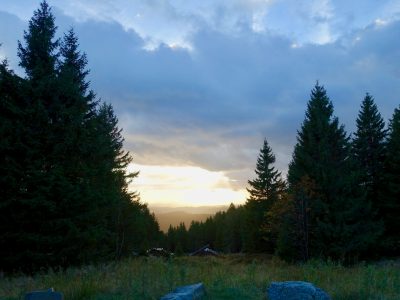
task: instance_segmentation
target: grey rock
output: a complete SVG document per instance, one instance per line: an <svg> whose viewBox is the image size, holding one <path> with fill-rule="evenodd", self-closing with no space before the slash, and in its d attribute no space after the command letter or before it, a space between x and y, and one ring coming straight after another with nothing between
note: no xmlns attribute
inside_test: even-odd
<svg viewBox="0 0 400 300"><path fill-rule="evenodd" d="M201 299L205 294L205 289L203 283L196 283L198 284L189 285L176 288L174 291L162 297L160 300L194 300Z"/></svg>
<svg viewBox="0 0 400 300"><path fill-rule="evenodd" d="M39 291L33 291L25 294L25 296L24 300L63 300L63 294L60 292L55 292L53 288L51 288L51 289Z"/></svg>
<svg viewBox="0 0 400 300"><path fill-rule="evenodd" d="M312 284L308 282L298 281L287 281L285 282L272 282L267 291L267 296L269 300L331 300L331 298L326 292L321 289L316 287Z"/></svg>

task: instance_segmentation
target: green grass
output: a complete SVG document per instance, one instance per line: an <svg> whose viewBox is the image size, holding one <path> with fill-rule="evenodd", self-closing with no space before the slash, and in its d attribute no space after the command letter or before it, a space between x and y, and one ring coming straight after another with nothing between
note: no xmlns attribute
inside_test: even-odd
<svg viewBox="0 0 400 300"><path fill-rule="evenodd" d="M18 276L0 279L0 300L22 299L26 291L51 288L63 292L66 300L90 299L97 300L120 299L158 299L178 286L200 282L205 284L207 295L206 299L265 299L265 291L270 282L275 281L298 280L308 281L325 290L335 299L345 300L364 299L400 299L400 267L398 263L388 263L344 267L338 264L313 261L306 264L296 265L287 264L275 258L255 255L231 255L224 257L183 257L167 260L156 258L134 258L108 264L78 268L71 268L64 272L55 272L51 271L33 276Z"/></svg>

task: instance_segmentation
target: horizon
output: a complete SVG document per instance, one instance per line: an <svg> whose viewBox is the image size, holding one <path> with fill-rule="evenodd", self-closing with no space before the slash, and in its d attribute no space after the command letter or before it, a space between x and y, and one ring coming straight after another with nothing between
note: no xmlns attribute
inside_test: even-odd
<svg viewBox="0 0 400 300"><path fill-rule="evenodd" d="M325 86L335 108L334 114L346 128L348 134L354 131L357 114L366 91L373 96L386 123L398 105L400 66L398 36L400 32L400 5L398 1L356 1L349 3L338 1L310 1L303 3L292 1L205 1L201 3L185 3L173 0L164 5L156 2L137 1L130 3L120 0L112 2L103 1L62 0L47 2L52 6L58 28L57 36L61 36L71 25L78 35L81 51L87 53L90 72L91 86L100 98L113 104L125 139L125 148L133 154L133 163L128 170L141 172L129 189L139 191L143 202L150 206L195 207L243 204L247 197L247 180L253 179L258 154L264 139L267 139L276 157L276 167L285 176L296 139L296 134L303 120L310 91L317 80ZM22 75L16 54L17 40L21 41L33 11L37 9L40 1L17 1L0 1L0 33L1 37L0 58L7 58L12 69Z"/></svg>

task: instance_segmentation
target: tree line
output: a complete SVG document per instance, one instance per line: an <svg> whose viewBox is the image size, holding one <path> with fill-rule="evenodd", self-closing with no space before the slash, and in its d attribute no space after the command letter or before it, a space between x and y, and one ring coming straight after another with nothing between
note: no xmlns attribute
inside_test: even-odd
<svg viewBox="0 0 400 300"><path fill-rule="evenodd" d="M192 222L187 231L183 223L176 228L170 227L167 233L167 245L171 251L181 250L192 251L201 245L208 244L218 250L226 252L261 252L275 254L288 261L304 261L314 258L339 260L346 263L351 263L363 259L373 259L385 256L395 256L400 254L400 173L400 107L395 109L387 129L372 96L367 93L362 103L356 122L356 132L350 137L346 132L344 127L334 115L333 105L324 87L317 83L311 92L304 120L297 135L297 141L288 170L287 181L283 180L280 172L274 167L275 157L266 139L258 157L255 172L256 178L248 181L249 196L245 204L237 207L232 204L226 212L221 212L203 222Z"/></svg>
<svg viewBox="0 0 400 300"><path fill-rule="evenodd" d="M112 106L97 99L95 94L89 87L86 55L79 51L78 39L72 28L60 39L56 38L55 19L47 2L43 1L30 20L28 30L24 32L23 41L18 44L19 64L25 72L25 77L18 76L9 68L6 60L0 64L0 198L0 268L4 271L34 271L44 267L62 267L119 258L130 253L133 248L145 247L162 236L155 218L139 200L139 195L128 190L128 185L139 173L128 173L125 168L132 160L131 154L123 149L123 138Z"/></svg>

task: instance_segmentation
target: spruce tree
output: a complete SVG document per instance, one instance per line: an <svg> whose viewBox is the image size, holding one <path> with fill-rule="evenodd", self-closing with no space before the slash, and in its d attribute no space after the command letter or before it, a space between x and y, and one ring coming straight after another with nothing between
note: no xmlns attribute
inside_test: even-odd
<svg viewBox="0 0 400 300"><path fill-rule="evenodd" d="M43 1L29 23L29 31L24 33L24 45L19 41L19 50L20 64L24 69L27 76L26 94L29 101L24 109L27 134L26 147L30 149L26 171L26 181L27 189L23 211L31 211L26 226L27 236L32 236L32 245L35 250L31 252L32 269L53 265L64 266L95 260L100 256L93 250L91 255L87 253L93 249L100 250L104 247L97 247L93 241L101 226L88 224L96 224L96 201L91 197L93 190L89 184L92 173L87 171L90 166L87 162L91 156L90 141L88 137L92 136L87 125L87 118L94 109L92 92L86 93L89 84L85 82L86 57L77 51L77 41L72 30L66 35L60 49L60 41L55 38L56 29L54 17L47 2Z"/></svg>
<svg viewBox="0 0 400 300"><path fill-rule="evenodd" d="M26 100L23 92L25 88L25 81L15 74L8 67L7 61L3 61L0 65L0 175L0 217L0 265L3 271L10 270L20 263L23 258L21 251L22 241L26 236L23 225L26 221L27 213L21 209L24 204L22 198L26 191L26 186L25 169L28 162L27 157L29 149L25 147L24 113L23 108Z"/></svg>
<svg viewBox="0 0 400 300"><path fill-rule="evenodd" d="M317 257L347 260L355 258L371 244L375 241L379 232L379 227L372 220L370 205L365 200L364 195L357 184L359 175L354 171L355 165L351 158L349 140L343 126L340 126L337 118L333 116L333 106L328 97L325 89L317 83L311 93L311 98L307 106L306 116L298 135L292 161L289 166L288 178L289 190L292 196L295 215L291 218L299 225L294 230L296 243L295 247L298 251L298 258L306 260L311 257Z"/></svg>
<svg viewBox="0 0 400 300"><path fill-rule="evenodd" d="M79 52L77 38L72 30L66 33L61 44L55 37L56 29L51 9L44 0L29 22L29 29L24 35L24 43L19 43L20 64L25 70L26 78L22 79L12 73L4 62L0 67L0 155L2 176L0 186L3 198L0 203L0 214L4 216L0 223L0 265L6 271L32 271L52 266L63 267L120 257L128 254L136 247L147 242L157 242L160 238L160 231L154 216L149 211L146 205L139 202L138 194L128 191L128 183L139 173L127 173L126 169L132 159L129 153L123 150L123 139L111 104L99 106L86 78L88 74L86 55Z"/></svg>
<svg viewBox="0 0 400 300"><path fill-rule="evenodd" d="M57 70L58 97L61 104L60 117L53 127L59 137L63 137L61 142L56 144L55 151L63 176L59 183L63 191L63 196L58 206L60 210L59 217L64 220L60 229L65 232L63 244L58 252L63 264L79 264L97 260L103 257L110 257L112 246L104 241L101 237L107 234L101 219L99 206L101 198L96 198L95 174L94 169L98 167L99 163L95 164L93 159L100 150L94 142L96 133L94 127L96 110L95 109L96 102L94 93L89 88L89 82L85 79L89 72L86 68L87 63L86 54L80 54L78 40L72 28L64 36L60 44L60 52Z"/></svg>
<svg viewBox="0 0 400 300"><path fill-rule="evenodd" d="M107 245L113 245L114 249L118 249L114 255L118 258L123 254L127 253L129 248L137 248L144 244L148 245L152 243L157 242L160 238L159 226L154 217L149 211L146 205L139 203L139 195L135 192L129 191L128 185L132 180L138 176L138 172L127 173L126 167L132 162L132 158L129 152L123 149L123 144L124 140L121 134L122 130L118 128L118 120L111 105L103 103L98 109L94 123L95 125L95 139L93 143L97 149L93 152L91 169L94 173L94 187L93 192L95 196L98 209L104 223L104 227L101 233L105 235L102 244ZM101 164L97 163L101 160Z"/></svg>
<svg viewBox="0 0 400 300"><path fill-rule="evenodd" d="M59 43L55 36L56 28L51 9L44 0L29 22L29 30L24 33L24 45L19 41L18 54L20 61L20 65L26 72L26 86L24 93L27 100L23 109L25 138L24 143L26 164L23 178L25 194L21 195L22 203L20 210L26 214L24 222L20 225L24 233L19 240L21 249L21 262L27 270L58 264L57 250L62 246L63 234L59 229L60 224L57 219L58 213L58 205L61 201L63 191L59 184L63 178L63 171L58 162L57 147L63 140L56 129L62 114L62 105L59 97L56 66L58 59L56 51Z"/></svg>
<svg viewBox="0 0 400 300"><path fill-rule="evenodd" d="M90 71L86 69L88 61L85 53L80 53L78 39L72 27L65 35L61 43L60 52L62 60L59 64L58 69L60 80L63 84L63 88L66 89L66 93L61 94L72 99L63 101L69 107L74 107L81 110L77 112L83 114L86 119L93 116L95 108L98 103L95 99L95 95L93 91L89 89L90 84L86 78Z"/></svg>
<svg viewBox="0 0 400 300"><path fill-rule="evenodd" d="M383 239L384 254L394 256L398 256L400 252L400 234L399 230L400 226L400 148L400 107L395 109L392 119L390 121L385 166L385 176L384 185L385 191L383 200L380 208L380 215L383 219L385 227Z"/></svg>
<svg viewBox="0 0 400 300"><path fill-rule="evenodd" d="M75 148L65 163L74 167L70 170L75 175L74 186L79 188L79 193L85 198L79 200L76 204L87 209L79 211L75 210L75 223L80 224L77 239L86 244L80 252L81 261L102 259L106 257L119 258L130 253L130 249L140 249L142 245L157 242L160 238L159 227L154 216L150 214L147 206L139 202L139 194L128 191L128 184L137 176L139 172L127 173L126 168L133 161L129 152L123 149L123 143L122 130L118 128L118 120L111 105L103 103L99 107L94 92L89 89L89 82L85 79L90 72L86 69L87 61L86 55L78 50L78 40L72 28L64 36L61 45L60 52L62 60L59 67L59 77L61 85L64 91L61 96L70 116L69 123L70 132L68 134L71 150ZM92 239L87 236L96 237L95 243L86 243Z"/></svg>
<svg viewBox="0 0 400 300"><path fill-rule="evenodd" d="M57 55L56 51L59 44L59 40L54 38L57 28L55 25L55 19L47 2L44 1L40 3L40 8L34 12L33 16L29 22L29 30L24 32L25 47L21 42L18 42L18 55L20 58L20 66L24 68L26 74L30 80L39 85L43 78L50 78L55 76L55 70L57 62Z"/></svg>
<svg viewBox="0 0 400 300"><path fill-rule="evenodd" d="M358 164L358 168L360 172L359 183L367 192L366 201L372 204L373 209L377 218L379 213L382 200L382 192L385 154L386 132L384 128L385 124L380 114L372 96L367 93L362 103L360 112L356 121L357 127L352 144L352 152L355 159Z"/></svg>
<svg viewBox="0 0 400 300"><path fill-rule="evenodd" d="M279 198L284 186L280 172L276 170L273 165L275 162L275 157L266 139L265 139L258 158L257 161L255 172L257 176L254 180L249 180L248 183L250 186L247 190L250 195L245 204L246 213L245 232L243 236L244 240L244 250L250 252L273 252L274 245L272 245L270 239L266 240L263 228L266 221L265 216L267 212L275 201Z"/></svg>

